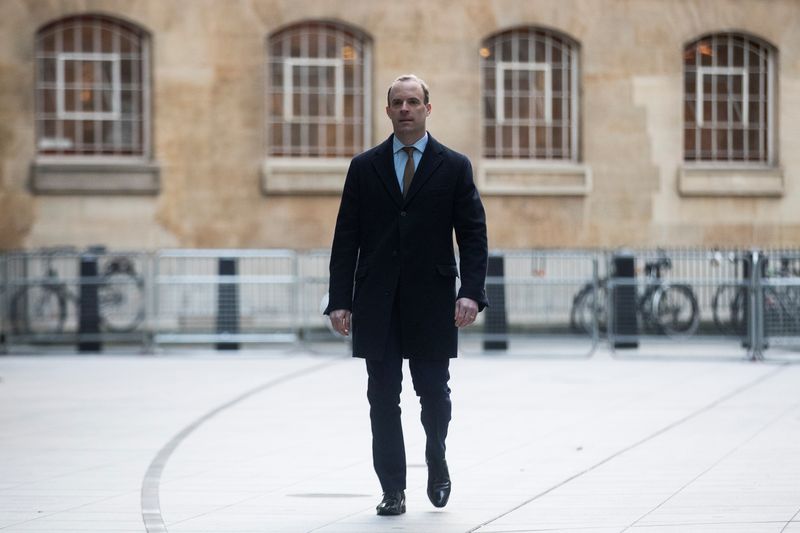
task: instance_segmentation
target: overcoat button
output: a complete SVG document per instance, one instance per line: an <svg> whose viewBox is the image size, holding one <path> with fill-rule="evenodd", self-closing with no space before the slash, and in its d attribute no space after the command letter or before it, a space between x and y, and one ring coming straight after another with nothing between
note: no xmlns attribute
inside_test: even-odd
<svg viewBox="0 0 800 533"><path fill-rule="evenodd" d="M402 217L405 217L407 213L405 212L407 211L401 211L400 214Z"/></svg>

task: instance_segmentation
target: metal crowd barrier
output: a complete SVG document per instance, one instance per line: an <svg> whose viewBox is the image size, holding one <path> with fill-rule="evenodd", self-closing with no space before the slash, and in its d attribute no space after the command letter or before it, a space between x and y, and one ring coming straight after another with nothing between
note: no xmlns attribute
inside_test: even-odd
<svg viewBox="0 0 800 533"><path fill-rule="evenodd" d="M300 316L300 339L306 343L333 341L340 339L332 333L328 319L322 313L327 305L330 253L330 249L320 249L308 251L298 255L300 294L299 310Z"/></svg>
<svg viewBox="0 0 800 533"><path fill-rule="evenodd" d="M7 300L8 279L7 254L0 254L0 354L4 354L8 352L8 343L7 332L9 328L8 319L8 314L6 311L8 307Z"/></svg>
<svg viewBox="0 0 800 533"><path fill-rule="evenodd" d="M239 343L294 342L298 339L300 298L297 253L289 250L167 250L156 253L154 258L153 305L151 327L156 345L182 343L212 343L221 348L237 348Z"/></svg>
<svg viewBox="0 0 800 533"><path fill-rule="evenodd" d="M762 304L757 307L761 322L759 326L763 331L763 339L759 356L763 357L776 351L775 349L800 349L800 252L785 250L769 250L761 253L763 265L758 271L758 297Z"/></svg>
<svg viewBox="0 0 800 533"><path fill-rule="evenodd" d="M749 266L751 259L747 253L737 250L656 249L609 253L607 260L609 277L599 281L607 290L606 323L601 328L607 332L609 345L618 356L627 348L639 348L635 351L626 351L639 355L655 355L674 353L676 345L681 345L681 352L690 356L694 354L706 355L710 352L709 345L713 345L715 354L740 354L743 349L748 349L748 294L750 289Z"/></svg>
<svg viewBox="0 0 800 533"><path fill-rule="evenodd" d="M533 355L588 356L596 349L600 339L597 321L593 319L596 303L586 300L585 316L575 316L573 301L577 294L585 293L588 287L594 287L599 267L598 254L590 251L572 250L495 250L490 255L489 274L486 281L486 289L490 304L478 317L476 325L461 332L465 351L495 352L500 351L522 352Z"/></svg>
<svg viewBox="0 0 800 533"><path fill-rule="evenodd" d="M653 250L492 250L486 286L491 305L479 316L476 325L461 332L462 352L538 354L556 356L588 356L605 342L615 355L707 356L716 353L756 359L800 351L800 250L657 249ZM70 343L83 351L97 351L110 344L140 344L145 351L176 344L209 344L225 350L247 343L301 343L342 342L332 334L321 308L327 293L329 250L164 250L153 253L107 251L103 249L48 248L0 254L0 350Z"/></svg>
<svg viewBox="0 0 800 533"><path fill-rule="evenodd" d="M82 250L59 247L26 252L12 252L3 256L2 313L3 338L7 346L22 344L78 344L82 351L98 351L101 343L146 343L146 281L149 277L147 254L135 252L109 252L99 247Z"/></svg>

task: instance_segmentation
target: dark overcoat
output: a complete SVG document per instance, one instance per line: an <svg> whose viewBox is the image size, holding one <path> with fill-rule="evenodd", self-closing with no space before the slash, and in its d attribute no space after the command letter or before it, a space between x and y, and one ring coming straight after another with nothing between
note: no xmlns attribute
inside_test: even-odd
<svg viewBox="0 0 800 533"><path fill-rule="evenodd" d="M457 329L454 324L455 301L458 296L474 299L481 310L488 304L485 289L488 251L484 208L474 183L471 165L467 157L449 149L430 136L407 195L403 197L394 169L392 135L380 145L357 156L352 160L344 185L334 236L330 264L329 304L325 313L340 309L352 310L353 356L380 360L386 348L393 307L397 300L403 355L408 358L451 358L457 355ZM454 232L458 244L460 269L456 262L453 243ZM461 286L456 295L456 280L460 270Z"/></svg>

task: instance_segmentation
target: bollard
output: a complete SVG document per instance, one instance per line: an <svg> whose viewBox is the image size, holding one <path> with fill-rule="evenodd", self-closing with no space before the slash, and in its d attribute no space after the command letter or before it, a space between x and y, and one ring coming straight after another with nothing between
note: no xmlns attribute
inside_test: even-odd
<svg viewBox="0 0 800 533"><path fill-rule="evenodd" d="M503 256L491 255L488 259L487 275L491 281L487 284L486 291L490 306L484 309L484 329L485 337L483 343L483 350L490 351L508 350L508 328L506 312L505 297L504 263Z"/></svg>
<svg viewBox="0 0 800 533"><path fill-rule="evenodd" d="M226 279L220 280L218 285L217 304L217 334L239 334L238 284L236 283L237 269L237 260L233 258L220 258L218 264L218 273L220 277L230 277L230 282ZM238 350L240 346L235 342L219 342L215 345L217 350Z"/></svg>
<svg viewBox="0 0 800 533"><path fill-rule="evenodd" d="M79 257L79 274L80 278L78 308L78 351L82 353L99 352L103 349L100 339L100 319L98 289L98 259L96 250L90 249Z"/></svg>
<svg viewBox="0 0 800 533"><path fill-rule="evenodd" d="M742 315L744 319L741 346L749 350L753 359L757 359L763 350L767 348L768 344L765 337L764 308L765 299L763 293L762 280L767 276L768 257L756 249L743 257L742 277L746 284L746 296L742 301L743 308ZM756 269L752 268L755 263Z"/></svg>
<svg viewBox="0 0 800 533"><path fill-rule="evenodd" d="M635 348L639 347L638 334L637 289L635 282L635 256L629 251L619 251L613 255L613 268L612 275L614 279L612 300L614 348ZM618 340L617 336L624 337Z"/></svg>

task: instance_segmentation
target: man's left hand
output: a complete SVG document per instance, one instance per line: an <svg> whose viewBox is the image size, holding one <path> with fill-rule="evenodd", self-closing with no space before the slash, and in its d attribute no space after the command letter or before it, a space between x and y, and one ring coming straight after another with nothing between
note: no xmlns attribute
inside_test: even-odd
<svg viewBox="0 0 800 533"><path fill-rule="evenodd" d="M455 312L455 326L459 328L468 326L474 322L478 313L478 303L472 299L466 298L460 298L456 301Z"/></svg>

